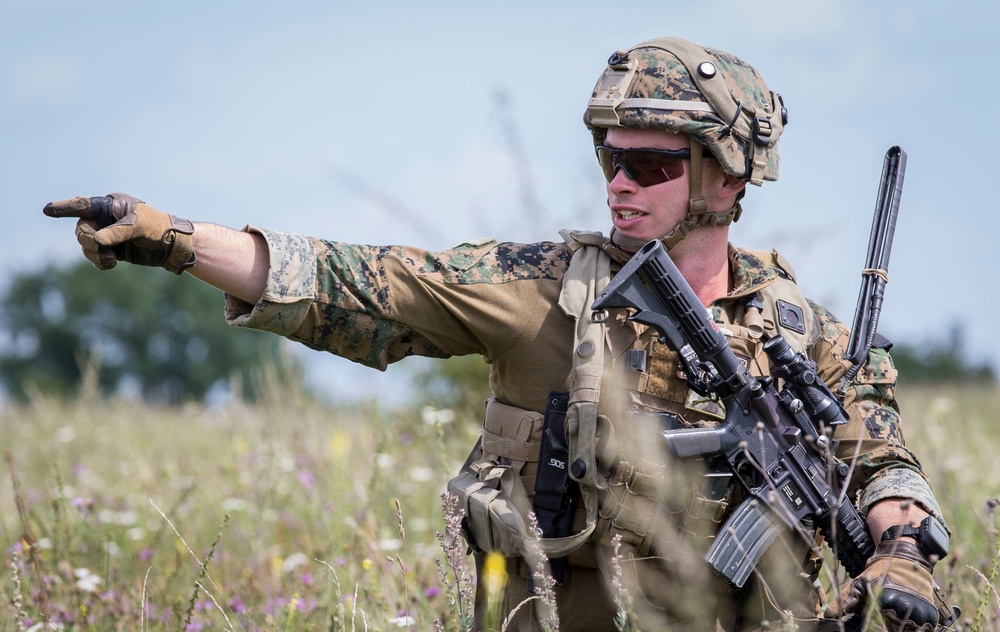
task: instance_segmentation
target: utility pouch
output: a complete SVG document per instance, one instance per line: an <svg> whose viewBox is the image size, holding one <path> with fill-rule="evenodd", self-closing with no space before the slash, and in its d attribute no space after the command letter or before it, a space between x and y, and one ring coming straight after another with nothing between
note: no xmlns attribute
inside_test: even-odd
<svg viewBox="0 0 1000 632"><path fill-rule="evenodd" d="M549 392L545 414L538 465L533 497L533 506L542 536L546 538L567 537L572 531L575 508L573 501L576 494L576 483L568 476L569 456L565 433L565 421L569 400L569 392ZM562 583L567 562L567 557L550 560L552 576L557 583Z"/></svg>
<svg viewBox="0 0 1000 632"><path fill-rule="evenodd" d="M523 540L526 533L526 526L520 514L510 499L515 484L521 484L515 478L510 466L498 464L489 459L482 458L481 441L476 444L459 475L448 482L447 490L458 498L459 506L466 512L463 521L463 533L468 543L474 550L482 552L499 552L506 557L517 557L523 555Z"/></svg>
<svg viewBox="0 0 1000 632"><path fill-rule="evenodd" d="M460 506L465 509L465 532L470 545L477 551L497 551L507 557L523 556L523 541L527 533L526 517L531 508L530 494L534 488L543 422L543 414L504 404L491 397L487 402L482 436L457 477L448 482L448 490L459 498Z"/></svg>

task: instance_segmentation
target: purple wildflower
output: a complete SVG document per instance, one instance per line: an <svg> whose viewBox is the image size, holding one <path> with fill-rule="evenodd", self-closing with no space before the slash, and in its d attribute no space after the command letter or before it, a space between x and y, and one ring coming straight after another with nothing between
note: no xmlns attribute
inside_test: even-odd
<svg viewBox="0 0 1000 632"><path fill-rule="evenodd" d="M316 482L316 477L312 472L306 469L300 469L297 475L297 480L305 489L310 490L314 489Z"/></svg>

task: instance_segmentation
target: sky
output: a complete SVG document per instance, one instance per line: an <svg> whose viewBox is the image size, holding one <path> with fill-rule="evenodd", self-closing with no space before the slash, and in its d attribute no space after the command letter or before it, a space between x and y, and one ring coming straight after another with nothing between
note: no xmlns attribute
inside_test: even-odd
<svg viewBox="0 0 1000 632"><path fill-rule="evenodd" d="M643 3L641 11L597 1L473 3L469 2L217 1L157 3L108 0L0 2L0 183L8 221L0 236L0 264L8 275L80 260L71 221L46 218L40 210L48 201L123 190L175 215L240 228L248 224L355 243L415 245L437 250L487 235L510 241L558 240L559 228L609 229L603 182L581 114L610 53L657 36L677 36L734 53L756 67L789 109L789 122L780 141L780 179L749 191L731 240L747 248L778 249L794 266L804 293L852 322L884 155L895 144L907 151L907 167L879 332L896 341L944 341L957 326L972 360L1000 366L995 259L1000 218L992 202L1000 134L993 109L1000 101L993 47L1000 28L1000 5L990 0L927 1L777 0L759 6L739 0ZM306 352L310 378L336 399L375 394L404 379L415 364L410 359L382 374L325 354Z"/></svg>

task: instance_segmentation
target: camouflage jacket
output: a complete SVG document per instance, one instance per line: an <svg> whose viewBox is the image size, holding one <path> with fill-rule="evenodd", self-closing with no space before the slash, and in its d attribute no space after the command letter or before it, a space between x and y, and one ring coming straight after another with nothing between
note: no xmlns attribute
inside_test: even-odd
<svg viewBox="0 0 1000 632"><path fill-rule="evenodd" d="M326 351L380 370L407 356L445 357L479 353L491 364L491 388L499 401L541 413L549 391L568 389L575 324L559 309L555 309L572 252L562 241L521 244L484 240L466 243L439 253L411 247L355 245L247 227L265 237L271 251L269 276L262 299L255 306L227 296L226 314L229 324L273 332L318 350ZM905 447L894 393L896 372L886 351L874 349L844 400L852 421L836 430L843 458L858 457L851 486L862 512L882 498L911 498L940 519L941 515L916 457ZM733 247L729 248L734 291L711 307L716 320L724 327L733 323L744 297L789 276L777 261L766 262L758 255ZM821 378L835 391L848 365L845 359L849 331L823 307L809 300L806 307L817 330L804 351L818 365ZM673 369L660 372L661 396L687 387ZM603 248L620 264L628 257L609 242ZM672 352L664 349L659 352L668 363Z"/></svg>

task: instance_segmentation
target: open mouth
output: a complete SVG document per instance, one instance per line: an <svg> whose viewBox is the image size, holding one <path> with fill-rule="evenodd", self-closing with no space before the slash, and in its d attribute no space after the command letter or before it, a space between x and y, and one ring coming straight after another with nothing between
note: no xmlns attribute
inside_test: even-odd
<svg viewBox="0 0 1000 632"><path fill-rule="evenodd" d="M616 212L621 220L629 220L636 219L640 217L644 216L644 214L639 212L628 210L620 210Z"/></svg>

